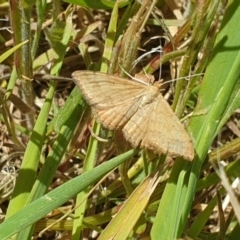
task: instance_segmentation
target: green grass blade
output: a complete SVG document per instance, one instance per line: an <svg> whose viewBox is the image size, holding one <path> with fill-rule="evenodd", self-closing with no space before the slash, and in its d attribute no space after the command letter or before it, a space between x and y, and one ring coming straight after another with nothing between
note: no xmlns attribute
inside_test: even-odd
<svg viewBox="0 0 240 240"><path fill-rule="evenodd" d="M150 175L146 178L144 180L134 191L125 202L119 211L108 225L101 234L98 239L101 240L109 239L122 240L127 239L143 212L146 207L149 200L157 185L158 181L158 176L159 172L155 172Z"/></svg>
<svg viewBox="0 0 240 240"><path fill-rule="evenodd" d="M196 239L196 238L200 232L201 232L204 227L206 223L209 219L211 214L212 214L214 207L216 207L217 203L217 200L216 195L208 204L204 210L196 217L188 232L188 234L191 238Z"/></svg>
<svg viewBox="0 0 240 240"><path fill-rule="evenodd" d="M40 156L43 143L45 139L45 134L48 116L50 109L55 90L55 86L51 86L46 97L47 101L45 101L37 120L26 149L24 156L16 185L13 194L12 199L9 204L7 214L7 218L15 213L25 205L35 179ZM24 184L27 182L29 184Z"/></svg>
<svg viewBox="0 0 240 240"><path fill-rule="evenodd" d="M203 161L204 161L210 146L217 133L220 120L223 118L228 106L231 106L232 96L236 89L240 72L240 55L239 48L235 47L239 45L239 40L236 34L238 24L240 16L240 9L239 4L235 1L230 1L223 19L222 26L218 35L214 49L212 54L212 58L206 72L199 94L199 103L191 119L189 126L189 132L194 140L194 144L196 148L197 157L192 164L188 163L184 168L184 161L180 159L175 164L161 201L151 234L153 239L174 239L173 236L180 237L184 229L194 195L196 186ZM172 210L175 203L176 193L181 190L182 184L177 181L177 177L181 171L189 171L189 177L184 181L188 190L184 197L181 200L180 205L183 206L181 210L181 217L179 217L179 212L173 212ZM169 214L175 216L169 218ZM168 217L163 219L162 215ZM161 231L158 230L161 225ZM174 220L176 217L178 221Z"/></svg>
<svg viewBox="0 0 240 240"><path fill-rule="evenodd" d="M101 67L101 71L103 72L107 72L107 63L109 62L112 52L113 44L114 42L118 17L117 19L118 13L118 4L115 4L115 6L112 12L106 40L105 43L105 47L102 59ZM87 200L90 189L91 190L90 186L84 191L83 191L77 196L76 203L77 207L79 205L75 212L72 233L73 231L73 240L75 239L79 239L82 230L80 226L82 226L83 222L83 218L85 214L87 203L86 199ZM90 139L88 147L86 156L84 161L83 172L86 172L90 170L94 167L98 155L97 152L98 144L98 140L93 136L91 136ZM100 129L101 127L99 123L95 122L93 128L94 133L98 135L99 135Z"/></svg>
<svg viewBox="0 0 240 240"><path fill-rule="evenodd" d="M31 203L3 222L0 226L0 239L5 239L13 235L39 220L51 211L56 208L60 206L73 197L78 193L82 191L94 183L106 174L110 172L120 164L127 160L133 156L135 152L134 150L131 150L114 158L87 172L71 180Z"/></svg>
<svg viewBox="0 0 240 240"><path fill-rule="evenodd" d="M31 194L27 197L24 189L21 189L21 192L24 192L24 200L27 200L26 205L35 199L43 195L50 184L57 168L67 147L68 142L63 142L68 139L70 142L71 133L75 130L74 125L71 126L72 132L68 129L64 128L63 132L65 133L65 136L63 134L59 136L57 140L54 144L51 152L46 160L45 166L43 167L38 180L31 191ZM55 25L54 26L55 30L61 26L63 30L57 32L55 36L61 37L61 42L54 39L58 43L54 44L55 48L55 63L52 67L51 72L52 75L57 75L61 68L65 54L68 43L71 36L72 24L72 18L71 11L66 11L66 22L63 26L61 22ZM31 236L31 232L33 228L29 227L23 230L19 235L17 239L26 239ZM44 128L44 135L46 131L45 127L47 123L41 123ZM54 90L55 90L56 82L52 82L52 85L54 85ZM51 99L53 98L55 91L51 95ZM38 164L39 158L35 157ZM45 115L45 121L49 118ZM41 150L42 143L39 147L39 150ZM48 97L46 97L46 102L48 102ZM25 172L25 178L28 176ZM51 161L54 163L51 166ZM52 101L50 101L50 107ZM35 177L31 180L35 180ZM63 135L65 138L63 140Z"/></svg>
<svg viewBox="0 0 240 240"><path fill-rule="evenodd" d="M118 2L120 7L123 7L131 2L131 0L112 1L110 0L93 0L89 1L85 0L64 0L67 2L78 5L85 7L96 9L110 9L114 8L115 3Z"/></svg>
<svg viewBox="0 0 240 240"><path fill-rule="evenodd" d="M30 40L26 40L21 43L13 47L5 52L1 55L0 56L0 63L4 61L5 60L18 49L29 41Z"/></svg>

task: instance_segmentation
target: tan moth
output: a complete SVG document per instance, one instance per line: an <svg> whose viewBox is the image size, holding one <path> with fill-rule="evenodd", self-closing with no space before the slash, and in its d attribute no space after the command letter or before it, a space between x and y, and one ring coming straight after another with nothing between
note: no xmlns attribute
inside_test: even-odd
<svg viewBox="0 0 240 240"><path fill-rule="evenodd" d="M160 84L146 85L142 83L129 80L119 77L98 72L86 71L77 71L72 74L74 81L81 91L85 99L92 109L94 114L99 122L105 127L111 130L122 129L123 135L135 148L137 147L149 149L158 154L168 154L174 157L179 156L191 161L194 156L194 151L192 142L188 134L179 120L167 102L160 93Z"/></svg>

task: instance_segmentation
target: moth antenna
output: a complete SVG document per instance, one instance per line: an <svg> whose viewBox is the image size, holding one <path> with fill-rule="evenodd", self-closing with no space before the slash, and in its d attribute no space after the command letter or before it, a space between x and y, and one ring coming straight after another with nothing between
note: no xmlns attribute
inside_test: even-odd
<svg viewBox="0 0 240 240"><path fill-rule="evenodd" d="M130 77L130 79L143 84L146 85L150 85L145 82L139 79L132 76L127 72L119 65L119 66L124 73L129 77Z"/></svg>
<svg viewBox="0 0 240 240"><path fill-rule="evenodd" d="M160 47L155 47L157 48L153 48L149 51L145 53L140 56L134 61L132 69L134 69L139 62L148 55L152 53L155 53L160 52Z"/></svg>
<svg viewBox="0 0 240 240"><path fill-rule="evenodd" d="M173 82L179 80L184 79L188 81L193 77L197 76L201 76L205 74L204 73L200 73L198 74L194 74L190 76L183 77L169 80L164 82L162 85L166 84L167 83Z"/></svg>
<svg viewBox="0 0 240 240"><path fill-rule="evenodd" d="M140 56L134 61L132 69L134 69L139 62L148 55L154 53L162 53L162 49L163 49L161 45L155 48L153 48L149 51L145 53ZM154 39L160 38L161 40L161 38L168 39L164 36L156 36L152 37L143 44L144 45L145 45L150 41Z"/></svg>

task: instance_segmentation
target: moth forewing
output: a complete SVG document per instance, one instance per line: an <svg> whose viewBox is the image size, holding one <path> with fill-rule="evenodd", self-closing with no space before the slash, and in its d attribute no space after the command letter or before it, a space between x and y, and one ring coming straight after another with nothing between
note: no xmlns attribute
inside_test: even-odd
<svg viewBox="0 0 240 240"><path fill-rule="evenodd" d="M165 99L161 96L160 89L161 83L157 83L153 85L147 85L104 73L88 71L77 71L72 74L74 81L81 91L84 97L92 109L98 120L103 126L112 130L121 128L125 137L134 147L148 148L158 154L168 154L174 157L179 156L191 161L194 156L194 151L191 139Z"/></svg>

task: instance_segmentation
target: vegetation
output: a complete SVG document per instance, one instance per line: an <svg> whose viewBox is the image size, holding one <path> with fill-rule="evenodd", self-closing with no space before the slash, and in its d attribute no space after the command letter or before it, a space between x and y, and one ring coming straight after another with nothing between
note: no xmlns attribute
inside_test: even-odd
<svg viewBox="0 0 240 240"><path fill-rule="evenodd" d="M240 70L239 31L240 8L237 0L229 0L226 5L220 0L181 1L178 6L173 5L174 1L143 0L141 4L133 0L111 1L107 0L95 1L72 0L67 2L51 1L11 1L0 3L1 25L1 46L0 61L2 65L0 118L1 122L1 208L3 216L0 226L0 239L29 239L33 236L39 239L125 239L164 239L168 240L181 238L192 239L239 239L239 206L237 194L232 189L240 172L239 149L238 109L240 104L240 89L239 80ZM67 80L74 71L88 69L127 77L126 73L133 75L137 73L147 75L154 74L155 79L179 79L163 86L162 94L168 96L168 101L179 118L183 121L195 147L195 157L192 162L179 158L173 159L168 156L157 156L147 150L133 149L124 139L120 131L113 132L102 128L92 117L90 109L73 83Z"/></svg>

